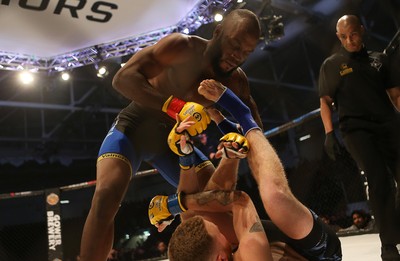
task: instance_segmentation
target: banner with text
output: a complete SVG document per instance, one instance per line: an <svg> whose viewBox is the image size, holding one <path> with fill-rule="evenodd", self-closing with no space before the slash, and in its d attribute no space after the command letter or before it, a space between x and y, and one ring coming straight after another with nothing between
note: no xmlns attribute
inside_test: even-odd
<svg viewBox="0 0 400 261"><path fill-rule="evenodd" d="M48 245L48 261L59 261L63 260L62 238L61 227L61 222L60 199L60 188L54 188L45 190L46 196L46 209L47 223Z"/></svg>

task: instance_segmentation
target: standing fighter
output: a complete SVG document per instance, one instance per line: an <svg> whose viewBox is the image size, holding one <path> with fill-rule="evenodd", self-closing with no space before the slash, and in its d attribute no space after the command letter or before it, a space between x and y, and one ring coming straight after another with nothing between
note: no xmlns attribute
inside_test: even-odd
<svg viewBox="0 0 400 261"><path fill-rule="evenodd" d="M319 88L321 115L326 135L325 148L329 156L334 159L338 147L338 143L334 133L332 121L332 103L338 109L340 130L345 146L360 168L365 172L369 187L369 202L377 224L382 245L382 260L400 260L400 256L395 244L400 243L400 224L399 205L397 217L395 211L395 181L399 190L400 178L400 115L396 112L395 107L400 112L400 68L398 60L390 61L387 56L382 53L367 51L362 39L365 30L357 16L351 15L345 15L338 20L336 28L338 38L343 46L339 51L326 59L322 65L320 71Z"/></svg>
<svg viewBox="0 0 400 261"><path fill-rule="evenodd" d="M106 260L107 255L113 244L114 219L132 177L137 171L142 161L148 161L171 184L178 187L179 177L178 157L171 152L165 142L166 138L174 123L176 112L183 119L190 115L195 123L188 131L192 136L206 130L209 119L203 108L214 104L197 93L197 88L202 80L208 78L217 79L230 87L251 109L252 113L261 127L261 122L256 106L251 96L246 75L239 67L258 44L260 33L260 25L257 16L249 10L239 9L231 12L214 30L212 39L208 40L198 37L175 33L164 38L154 45L146 48L135 54L115 76L113 82L113 87L133 102L120 112L101 146L97 164L97 182L91 208L84 227L81 244L81 261L99 261ZM198 172L200 189L203 189L214 169L212 165L206 165Z"/></svg>

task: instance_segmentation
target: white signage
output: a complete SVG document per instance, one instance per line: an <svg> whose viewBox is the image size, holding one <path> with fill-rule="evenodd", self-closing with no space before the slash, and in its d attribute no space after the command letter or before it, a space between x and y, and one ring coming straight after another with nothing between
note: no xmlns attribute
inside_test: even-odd
<svg viewBox="0 0 400 261"><path fill-rule="evenodd" d="M49 250L56 251L57 246L61 246L62 244L61 231L61 220L60 215L54 213L54 211L47 211L47 217L48 237L48 246Z"/></svg>
<svg viewBox="0 0 400 261"><path fill-rule="evenodd" d="M193 0L104 0L100 1L96 0L0 0L0 51L34 56L46 58L78 50L96 45L104 44L128 38L175 25L193 9L199 1Z"/></svg>

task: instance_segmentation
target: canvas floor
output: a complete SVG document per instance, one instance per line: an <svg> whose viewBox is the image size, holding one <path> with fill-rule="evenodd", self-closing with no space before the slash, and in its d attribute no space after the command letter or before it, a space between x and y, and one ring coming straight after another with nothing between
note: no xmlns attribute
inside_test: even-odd
<svg viewBox="0 0 400 261"><path fill-rule="evenodd" d="M380 243L379 236L376 232L375 234L353 235L355 236L339 237L342 244L343 261L377 261L381 260L380 256L381 252L380 248L381 244ZM400 245L397 245L399 249Z"/></svg>

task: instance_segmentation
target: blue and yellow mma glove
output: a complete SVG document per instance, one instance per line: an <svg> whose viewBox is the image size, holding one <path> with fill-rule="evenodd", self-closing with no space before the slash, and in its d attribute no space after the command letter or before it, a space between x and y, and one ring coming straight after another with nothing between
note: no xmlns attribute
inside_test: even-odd
<svg viewBox="0 0 400 261"><path fill-rule="evenodd" d="M189 134L185 131L178 133L176 130L180 123L176 123L176 124L169 134L167 140L168 146L173 152L179 156L179 164L181 169L187 170L195 166L197 171L207 166L212 164L210 160L198 149L194 146Z"/></svg>
<svg viewBox="0 0 400 261"><path fill-rule="evenodd" d="M183 212L188 211L182 204L181 198L183 194L182 195L182 191L177 193L169 196L158 195L152 198L149 205L148 210L148 214L151 225L155 225L160 224L164 222L168 225L174 220L175 216Z"/></svg>
<svg viewBox="0 0 400 261"><path fill-rule="evenodd" d="M190 116L193 121L195 121L195 124L187 129L190 136L194 136L201 133L206 130L211 121L203 106L197 103L191 102L186 102L175 97L171 96L166 100L162 107L162 111L167 113L171 118L175 119L177 113L180 119L182 120Z"/></svg>
<svg viewBox="0 0 400 261"><path fill-rule="evenodd" d="M190 169L194 165L196 160L196 156L194 152L194 147L189 135L186 130L180 133L177 132L177 127L180 125L177 122L171 131L168 136L167 141L169 147L173 152L179 156L179 164L182 169Z"/></svg>
<svg viewBox="0 0 400 261"><path fill-rule="evenodd" d="M244 136L240 134L235 132L232 132L225 135L221 138L220 139L221 144L222 142L222 147L221 151L222 153L222 157L228 158L231 159L237 159L237 158L241 159L247 157L247 154L250 148L247 140ZM236 147L232 145L232 143L236 143Z"/></svg>

